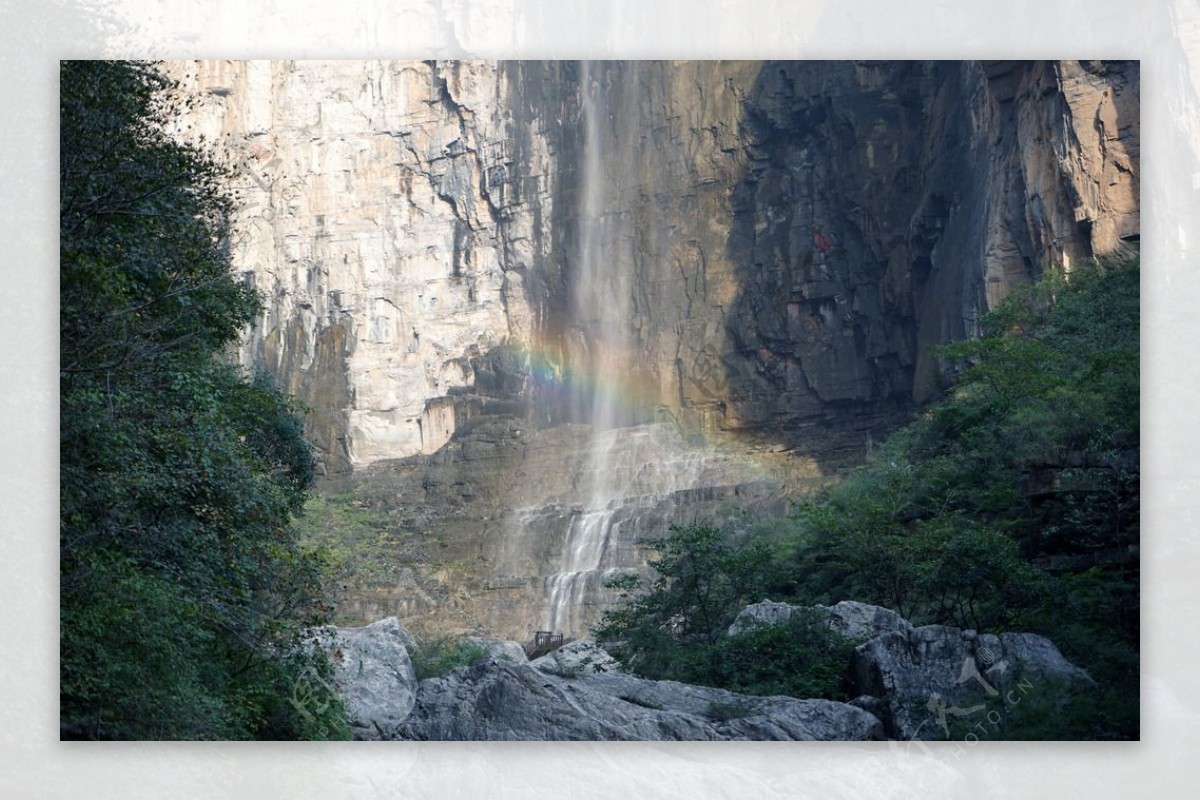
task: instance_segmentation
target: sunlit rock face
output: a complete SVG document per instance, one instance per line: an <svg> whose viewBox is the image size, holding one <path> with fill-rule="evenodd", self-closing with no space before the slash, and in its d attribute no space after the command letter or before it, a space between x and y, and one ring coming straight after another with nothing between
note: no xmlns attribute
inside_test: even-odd
<svg viewBox="0 0 1200 801"><path fill-rule="evenodd" d="M263 292L267 309L240 349L245 365L265 368L309 406L308 428L329 482L414 511L432 561L419 594L410 587L376 588L347 605L363 621L391 614L444 616L456 625L521 639L538 626L583 633L606 603L604 576L645 564L647 540L677 523L747 504L761 511L786 509L786 500L862 460L878 440L939 389L941 371L932 347L973 334L980 314L1045 269L1131 249L1138 235L1139 66L1128 62L298 62L181 62L170 67L197 103L181 117L180 134L218 142L237 169L239 235L232 244L235 270Z"/></svg>
<svg viewBox="0 0 1200 801"><path fill-rule="evenodd" d="M530 137L521 151L520 191L506 173L514 144L508 70L495 63L433 65L415 62L204 62L179 65L185 90L198 91L201 104L189 119L213 141L222 142L238 170L240 234L233 246L235 268L266 295L267 310L241 349L244 363L267 368L311 407L310 433L332 473L381 459L436 451L454 430L452 405L435 400L474 385L471 359L506 341L529 341L534 316L527 307L521 277L547 227L536 220L549 193L538 181L548 173L547 141Z"/></svg>

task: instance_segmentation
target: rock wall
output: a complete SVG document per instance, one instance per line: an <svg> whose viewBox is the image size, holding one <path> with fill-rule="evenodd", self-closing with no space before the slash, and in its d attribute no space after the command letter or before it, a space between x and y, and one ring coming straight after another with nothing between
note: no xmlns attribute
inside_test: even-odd
<svg viewBox="0 0 1200 801"><path fill-rule="evenodd" d="M390 615L518 639L541 627L581 635L613 598L602 589L606 576L645 564L648 541L675 523L786 511L787 498L827 483L937 391L942 375L932 347L972 334L981 313L1052 265L1129 251L1138 237L1138 64L1127 62L295 62L178 62L170 67L195 102L179 122L179 136L217 141L234 167L240 200L233 268L265 294L266 310L240 350L245 365L267 369L311 408L307 429L322 458L327 487L353 490L364 504L412 511L415 564L403 566L397 586L357 588L343 606L344 617L360 623Z"/></svg>
<svg viewBox="0 0 1200 801"><path fill-rule="evenodd" d="M264 293L268 308L241 350L244 363L268 369L311 407L310 434L332 473L381 459L436 451L453 431L453 411L436 400L474 385L471 359L508 340L529 341L534 316L526 306L520 267L544 232L531 230L540 212L536 200L515 220L510 211L526 192L540 198L539 177L547 172L545 142L532 137L520 145L521 180L505 175L513 139L507 69L497 63L338 62L203 62L172 65L182 84L201 101L186 123L221 144L239 172L240 236L233 246L235 268Z"/></svg>
<svg viewBox="0 0 1200 801"><path fill-rule="evenodd" d="M1130 62L599 62L583 87L581 65L570 62L277 62L185 62L171 67L202 101L186 123L225 143L241 172L241 235L235 246L235 267L267 294L268 310L243 347L243 361L268 368L312 407L311 434L332 473L440 448L457 429L461 394L493 395L477 371L502 344L519 354L497 378L538 425L577 418L599 342L594 333L610 309L633 309L622 324L632 345L619 388L636 421L671 416L710 431L767 432L832 465L860 458L866 433L881 432L938 386L930 346L970 334L981 311L1046 267L1119 251L1138 235L1138 65ZM603 244L630 304L598 302L587 320L570 299L579 271L579 210L584 147L598 148L605 193ZM584 92L604 100L599 142L586 143L581 120Z"/></svg>

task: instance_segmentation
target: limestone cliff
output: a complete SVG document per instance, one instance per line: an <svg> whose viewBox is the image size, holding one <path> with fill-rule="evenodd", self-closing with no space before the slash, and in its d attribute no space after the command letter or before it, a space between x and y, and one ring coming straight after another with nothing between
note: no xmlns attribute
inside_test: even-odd
<svg viewBox="0 0 1200 801"><path fill-rule="evenodd" d="M351 618L433 616L454 626L521 639L542 626L582 635L609 598L600 586L607 575L644 564L647 540L672 523L732 514L734 508L783 511L788 496L820 485L863 454L940 386L933 346L972 334L981 313L1050 266L1130 250L1138 236L1139 81L1134 62L277 62L180 62L170 67L197 103L180 122L180 135L219 141L238 171L240 204L234 268L264 293L268 308L240 350L243 363L266 368L313 410L307 423L330 485L353 489L366 504L412 510L420 568L396 586L358 590L345 604Z"/></svg>
<svg viewBox="0 0 1200 801"><path fill-rule="evenodd" d="M631 420L672 415L708 429L772 433L820 459L857 458L866 431L929 396L938 381L929 346L969 334L982 310L1047 266L1115 252L1138 234L1138 66L1123 62L601 62L583 87L581 64L552 62L191 62L173 67L204 101L188 122L228 144L242 170L243 208L235 264L268 296L268 311L243 348L243 360L269 368L314 408L311 433L333 471L439 449L462 421L461 393L519 398L536 424L580 416L569 400L606 347L593 333L619 309L627 335L622 386ZM571 299L578 266L584 139L583 100L603 98L597 150L605 186L600 249L627 281L601 287L587 319ZM506 366L494 353L500 344L516 349ZM857 430L846 442L826 434Z"/></svg>

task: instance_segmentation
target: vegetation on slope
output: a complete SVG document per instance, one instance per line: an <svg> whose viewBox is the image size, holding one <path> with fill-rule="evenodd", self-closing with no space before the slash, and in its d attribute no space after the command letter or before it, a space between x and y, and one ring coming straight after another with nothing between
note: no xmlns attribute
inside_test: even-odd
<svg viewBox="0 0 1200 801"><path fill-rule="evenodd" d="M619 580L629 599L624 607L606 615L596 633L615 647L627 665L651 677L678 678L753 692L774 692L821 682L827 661L840 659L839 645L808 630L799 635L768 631L739 643L723 634L742 605L768 597L804 605L856 599L893 608L917 624L939 623L992 632L1015 630L1043 633L1098 681L1099 691L1074 699L1070 708L1028 713L1005 731L1009 737L1130 738L1138 736L1139 544L1139 267L1134 263L1098 265L1047 278L1009 298L982 322L981 337L945 348L942 356L958 370L943 400L891 437L868 464L823 496L798 505L791 519L774 527L773 536L739 536L702 527L679 529L659 545L658 580L648 587L633 576Z"/></svg>
<svg viewBox="0 0 1200 801"><path fill-rule="evenodd" d="M328 665L319 652L299 647L302 628L325 620L321 557L301 546L291 525L313 479L312 457L291 402L275 391L267 377L246 378L224 356L259 309L256 294L229 274L229 199L221 169L199 151L176 143L163 133L170 83L147 64L63 61L60 68L61 108L60 244L61 252L60 727L63 738L120 739L285 739L347 736L341 703L327 688Z"/></svg>

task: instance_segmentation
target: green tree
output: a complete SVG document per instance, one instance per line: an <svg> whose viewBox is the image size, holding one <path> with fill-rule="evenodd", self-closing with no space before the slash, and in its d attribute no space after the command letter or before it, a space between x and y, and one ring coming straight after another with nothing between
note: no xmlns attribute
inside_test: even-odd
<svg viewBox="0 0 1200 801"><path fill-rule="evenodd" d="M726 633L739 612L748 604L763 600L766 589L776 578L774 552L761 537L735 537L731 532L706 524L672 527L670 535L651 542L659 555L648 563L656 574L651 581L632 574L614 579L609 585L622 591L625 604L604 614L594 633L627 668L649 678L667 678L750 693L835 697L839 694L842 672L849 658L849 644L830 630L823 619L798 614L783 626L760 627L731 637Z"/></svg>
<svg viewBox="0 0 1200 801"><path fill-rule="evenodd" d="M945 398L886 441L869 464L822 497L799 505L791 543L792 591L799 597L827 600L852 598L891 606L915 621L994 630L1020 628L1045 633L1098 680L1105 703L1089 705L1091 724L1076 714L1072 731L1089 730L1096 736L1135 736L1137 725L1139 436L1139 266L1136 262L1090 264L1067 275L1055 274L1013 295L982 321L981 337L944 348L941 354L957 368Z"/></svg>
<svg viewBox="0 0 1200 801"><path fill-rule="evenodd" d="M722 530L706 524L671 527L671 535L648 543L659 555L648 562L655 575L652 581L633 573L610 580L608 587L619 590L625 604L604 614L594 633L626 666L647 676L684 678L695 673L695 662L720 638L745 599L753 597L761 583L761 572L767 553L758 542L746 553L731 546Z"/></svg>
<svg viewBox="0 0 1200 801"><path fill-rule="evenodd" d="M211 158L166 136L172 84L147 63L61 62L60 250L61 254L60 445L60 691L62 736L92 738L288 738L345 735L338 699L296 705L293 690L304 675L326 676L329 668L321 653L299 647L301 630L325 619L321 555L302 549L291 526L313 480L312 455L302 436L295 405L275 391L266 375L247 380L225 355L260 307L256 294L229 274L230 198L223 189L226 174Z"/></svg>
<svg viewBox="0 0 1200 801"><path fill-rule="evenodd" d="M707 683L735 691L758 695L784 695L801 698L822 698L845 700L846 675L855 643L831 630L825 617L815 609L795 611L789 620L781 624L755 627L720 640L714 648Z"/></svg>
<svg viewBox="0 0 1200 801"><path fill-rule="evenodd" d="M648 544L658 555L647 564L657 573L652 582L632 573L616 578L610 585L631 601L628 605L605 616L601 631L614 633L630 629L632 621L670 630L680 637L711 645L729 625L746 600L762 600L756 597L763 590L765 573L770 561L770 553L763 541L755 540L739 545L732 542L728 533L712 525L702 523L689 526L672 526L670 536L651 540Z"/></svg>

